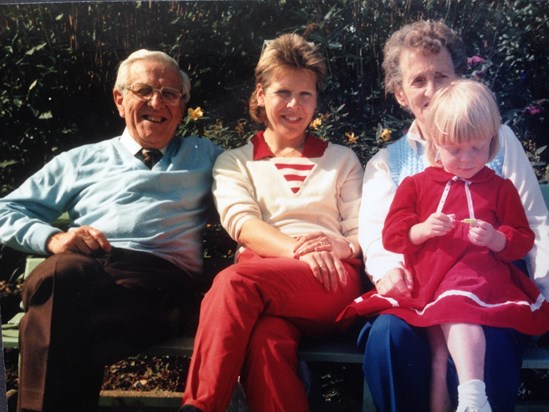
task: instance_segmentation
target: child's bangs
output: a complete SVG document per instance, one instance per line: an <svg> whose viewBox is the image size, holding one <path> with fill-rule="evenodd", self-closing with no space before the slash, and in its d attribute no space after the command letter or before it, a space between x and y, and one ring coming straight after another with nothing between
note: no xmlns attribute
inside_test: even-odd
<svg viewBox="0 0 549 412"><path fill-rule="evenodd" d="M444 108L435 112L434 120L434 126L432 129L432 139L439 144L458 145L472 143L493 137L497 135L499 127L499 114L495 113L491 105L487 105L485 101L480 102L473 99L466 104L458 104L443 106Z"/></svg>

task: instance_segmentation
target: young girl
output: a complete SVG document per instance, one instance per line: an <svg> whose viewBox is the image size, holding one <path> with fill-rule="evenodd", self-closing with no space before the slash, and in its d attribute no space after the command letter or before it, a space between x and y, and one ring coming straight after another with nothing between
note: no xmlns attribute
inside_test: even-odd
<svg viewBox="0 0 549 412"><path fill-rule="evenodd" d="M491 410L484 383L485 338L482 326L508 327L530 335L541 334L549 329L549 306L534 284L511 263L524 257L533 245L534 235L530 229L516 189L510 181L499 177L485 165L497 154L500 117L493 94L483 84L469 80L458 80L438 92L431 101L427 117L428 130L427 157L432 166L413 176L406 178L398 188L383 229L383 244L386 249L404 255L406 269L412 274L414 281L411 296L397 299L372 292L356 300L341 317L350 317L355 312L362 315L384 313L395 314L414 326L426 327L432 350L431 410L441 411L451 409L446 382L448 354L452 356L459 378L457 411L476 410L484 412Z"/></svg>

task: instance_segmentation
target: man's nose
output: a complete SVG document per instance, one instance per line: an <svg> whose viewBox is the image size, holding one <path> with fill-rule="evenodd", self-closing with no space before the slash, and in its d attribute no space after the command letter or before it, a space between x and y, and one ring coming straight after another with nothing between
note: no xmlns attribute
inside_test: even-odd
<svg viewBox="0 0 549 412"><path fill-rule="evenodd" d="M149 100L150 105L153 107L163 107L165 104L163 97L159 90L154 90Z"/></svg>

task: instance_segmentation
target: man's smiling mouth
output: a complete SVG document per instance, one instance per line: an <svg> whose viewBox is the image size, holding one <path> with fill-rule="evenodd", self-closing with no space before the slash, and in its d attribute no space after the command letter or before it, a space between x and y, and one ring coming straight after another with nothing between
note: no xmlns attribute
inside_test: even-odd
<svg viewBox="0 0 549 412"><path fill-rule="evenodd" d="M148 115L144 115L141 117L145 120L155 123L159 124L164 122L166 120L164 117Z"/></svg>

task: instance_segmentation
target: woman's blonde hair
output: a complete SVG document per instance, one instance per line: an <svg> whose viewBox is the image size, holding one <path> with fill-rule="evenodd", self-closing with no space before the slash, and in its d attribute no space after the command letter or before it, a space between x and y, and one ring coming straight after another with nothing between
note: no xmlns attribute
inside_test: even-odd
<svg viewBox="0 0 549 412"><path fill-rule="evenodd" d="M169 55L161 51L152 51L145 49L141 49L132 53L124 60L120 64L118 68L117 75L114 88L123 93L128 86L131 66L138 61L149 60L157 62L169 67L172 67L178 74L180 78L182 86L182 100L186 103L190 101L191 84L188 76L184 71L180 70L178 63Z"/></svg>
<svg viewBox="0 0 549 412"><path fill-rule="evenodd" d="M256 87L249 100L249 110L250 116L256 123L264 123L266 119L265 111L264 107L259 106L257 101L258 83L264 89L268 87L272 80L273 72L278 69L283 69L306 70L315 74L317 91L321 90L327 71L322 54L314 44L306 41L303 37L297 34L283 34L275 39L266 43L258 63L255 69L255 73Z"/></svg>
<svg viewBox="0 0 549 412"><path fill-rule="evenodd" d="M480 82L468 79L452 81L448 86L437 91L430 102L426 115L427 131L427 158L431 164L438 165L436 145L450 145L470 143L491 139L488 162L494 158L498 150L498 133L501 123L501 119L495 96L489 88Z"/></svg>

